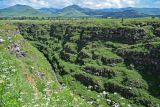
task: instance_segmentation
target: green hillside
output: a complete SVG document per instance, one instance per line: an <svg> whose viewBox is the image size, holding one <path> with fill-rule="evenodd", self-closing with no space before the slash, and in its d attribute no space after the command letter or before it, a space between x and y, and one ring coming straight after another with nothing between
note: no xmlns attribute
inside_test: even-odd
<svg viewBox="0 0 160 107"><path fill-rule="evenodd" d="M65 107L77 106L84 107L88 107L88 104L77 96L72 93L69 88L66 87L62 87L58 82L56 78L56 73L55 75L54 71L49 63L42 53L41 53L22 37L19 32L17 27L11 24L5 23L0 22L0 107L55 107L60 107L58 106Z"/></svg>
<svg viewBox="0 0 160 107"><path fill-rule="evenodd" d="M54 68L60 80L65 85L70 88L72 92L88 102L88 104L91 104L95 107L99 106L106 107L108 106L113 107L117 106L124 107L157 107L160 105L159 90L159 79L160 72L159 62L160 62L159 58L160 40L159 35L160 19L143 18L145 19L124 19L123 21L120 19L105 19L63 20L59 20L44 22L33 21L17 22L22 35L28 40L33 43L33 45L43 53Z"/></svg>
<svg viewBox="0 0 160 107"><path fill-rule="evenodd" d="M57 16L62 17L86 17L90 15L88 15L83 12L83 8L80 7L76 5L71 5L73 6L69 6L64 8L57 13Z"/></svg>
<svg viewBox="0 0 160 107"><path fill-rule="evenodd" d="M0 16L3 17L1 16L8 17L14 17L12 16L19 17L23 16L32 17L40 17L44 16L42 17L50 16L52 15L48 14L42 13L35 9L29 6L23 5L14 5L16 6L12 6L8 8L2 9L0 11Z"/></svg>
<svg viewBox="0 0 160 107"><path fill-rule="evenodd" d="M109 17L116 18L132 18L147 17L160 16L159 8L125 8L121 8L109 9L111 8L103 9L97 9L83 8L77 5L73 5L65 7L61 9L49 8L43 7L45 8L35 9L29 6L25 5L15 5L7 8L1 9L0 10L0 17L24 17L22 16L29 17L51 17L68 18L73 18L92 17L101 17L105 18Z"/></svg>
<svg viewBox="0 0 160 107"><path fill-rule="evenodd" d="M19 107L23 106L36 107L95 107L159 107L160 103L160 88L159 84L160 78L160 53L160 22L159 18L136 18L134 19L95 19L49 20L12 20L0 21L0 98L0 107Z"/></svg>

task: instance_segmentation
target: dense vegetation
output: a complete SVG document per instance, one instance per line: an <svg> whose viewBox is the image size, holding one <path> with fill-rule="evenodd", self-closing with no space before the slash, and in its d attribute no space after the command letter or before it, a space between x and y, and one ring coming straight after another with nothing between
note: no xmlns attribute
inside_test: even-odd
<svg viewBox="0 0 160 107"><path fill-rule="evenodd" d="M159 85L160 77L160 55L159 57L160 49L160 19L152 19L146 18L144 19L99 19L53 20L34 20L36 21L26 20L22 21L16 20L5 20L0 21L0 107L12 107L31 106L44 107L49 106L54 107L87 107L91 106L98 107L111 107L109 106L118 107L159 107L160 103L160 83Z"/></svg>
<svg viewBox="0 0 160 107"><path fill-rule="evenodd" d="M74 94L79 96L90 104L97 107L98 106L102 107L111 106L117 107L118 106L127 107L125 106L142 107L158 107L160 103L160 89L159 85L160 77L159 57L160 39L160 24L159 19L127 19L123 20L117 19L107 19L109 20L101 19L93 19L91 20L66 20L51 21L46 22L34 21L24 21L22 22L18 21L14 22L19 28L21 34L43 53L53 67L57 74L61 84L70 88Z"/></svg>
<svg viewBox="0 0 160 107"><path fill-rule="evenodd" d="M0 107L69 107L73 106L74 107L78 106L83 107L87 107L91 105L86 103L88 102L82 100L81 98L76 95L73 94L70 89L66 87L62 87L58 82L54 73L54 71L42 53L41 53L29 43L25 40L24 40L17 27L12 24L13 23L0 22Z"/></svg>

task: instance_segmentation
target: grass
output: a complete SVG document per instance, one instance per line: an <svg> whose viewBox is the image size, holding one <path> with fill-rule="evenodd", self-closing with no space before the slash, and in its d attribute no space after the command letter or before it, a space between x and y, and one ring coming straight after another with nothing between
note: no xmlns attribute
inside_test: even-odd
<svg viewBox="0 0 160 107"><path fill-rule="evenodd" d="M20 42L22 50L27 51L27 57L18 58L14 55L10 55L8 49L3 49L9 45L11 45L3 31L0 36L7 41L0 45L0 49L2 54L2 59L10 62L15 61L12 66L19 69L18 73L15 73L14 78L19 78L14 80L16 84L18 90L28 90L30 94L21 98L27 103L23 103L16 99L14 101L16 105L21 104L26 104L31 106L35 105L42 106L45 104L58 107L59 106L65 107L80 106L84 107L93 106L107 107L119 105L123 107L137 106L138 107L147 107L156 106L160 103L158 95L159 91L158 85L159 75L152 74L152 70L149 71L137 68L136 61L129 59L137 56L132 57L133 52L139 55L144 54L151 55L157 58L159 58L158 52L154 50L159 49L159 38L154 33L154 25L139 26L134 23L140 22L144 23L151 22L159 23L159 19L143 18L144 19L139 18L135 19L124 19L123 25L120 19L72 19L68 20L64 19L58 20L45 20L37 21L25 20L23 21L15 20L0 22L3 30L4 23L12 23L18 26L23 36L19 35L12 37L13 41ZM87 39L88 36L92 37L90 29L94 29L95 27L104 28L119 28L123 29L132 28L136 33L129 36L137 36L140 32L136 29L144 29L145 35L143 39L132 44L123 43L120 39L119 41L96 39L97 40ZM52 65L60 81L64 87L62 87L56 82L52 72L51 64ZM2 89L0 93L4 93L4 84L6 80L0 80ZM101 58L104 58L110 61L111 59L111 64L104 63ZM131 52L127 57L120 54L123 50L125 55L127 52ZM117 63L113 61L121 58L125 60ZM144 62L137 64L142 68L148 68L142 65ZM91 72L86 71L86 67L90 67ZM22 97L17 91L12 89L18 93L16 98ZM86 36L85 43L83 40L82 36ZM38 75L40 73L44 75L44 78ZM7 100L2 100L1 105ZM21 26L16 24L21 22ZM34 27L30 25L34 23ZM38 48L42 53L38 52ZM153 57L152 61L156 61ZM17 83L25 83L22 85ZM51 87L47 87L49 83ZM99 73L103 75L94 74ZM85 27L85 33L83 31Z"/></svg>
<svg viewBox="0 0 160 107"><path fill-rule="evenodd" d="M69 88L64 88L58 83L57 83L53 74L53 71L49 63L42 53L41 53L29 43L25 40L23 38L20 34L13 36L10 41L12 41L11 43L6 39L9 38L5 35L2 35L2 38L5 38L6 41L4 43L0 44L0 78L1 76L0 83L0 106L9 107L32 106L30 107L37 106L55 106L68 107L76 105L74 106L86 107L91 106L77 96L72 93ZM10 54L10 51L5 47L7 47L13 44L12 43L17 43L21 46L21 50L26 51L28 56L20 58L17 58L15 54ZM0 28L4 30L9 29L9 28L4 25ZM10 27L10 30L14 30L14 27ZM43 74L43 77L40 76L40 74Z"/></svg>
<svg viewBox="0 0 160 107"><path fill-rule="evenodd" d="M67 19L69 20L65 19L60 19L56 20L58 19L50 20L1 20L0 23L26 23L30 24L28 23L43 24L49 24L53 23L58 24L69 24L73 26L78 26L76 25L80 26L78 25L85 27L90 27L88 26L95 27L116 27L114 28L118 27L129 26L133 27L133 23L138 22L160 22L159 18L134 18L130 19L128 18L124 19L124 23L122 25L121 20L122 19L103 19L99 18L101 19L95 18L91 18L87 19L71 19L73 20Z"/></svg>

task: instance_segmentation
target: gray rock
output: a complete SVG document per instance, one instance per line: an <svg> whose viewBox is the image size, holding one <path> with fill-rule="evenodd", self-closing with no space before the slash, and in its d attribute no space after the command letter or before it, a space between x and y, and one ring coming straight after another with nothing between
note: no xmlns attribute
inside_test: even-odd
<svg viewBox="0 0 160 107"><path fill-rule="evenodd" d="M4 39L0 39L0 43L4 43L6 41Z"/></svg>

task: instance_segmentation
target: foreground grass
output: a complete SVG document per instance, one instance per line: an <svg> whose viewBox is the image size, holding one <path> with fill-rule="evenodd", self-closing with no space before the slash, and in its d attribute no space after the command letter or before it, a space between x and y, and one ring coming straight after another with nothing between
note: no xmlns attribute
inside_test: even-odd
<svg viewBox="0 0 160 107"><path fill-rule="evenodd" d="M55 75L54 77L53 71L49 63L46 59L43 54L38 51L37 49L32 46L19 34L8 36L10 32L8 30L14 31L16 27L11 25L6 24L8 25L0 25L1 32L0 39L6 40L4 42L0 44L0 106L3 107L50 107L66 107L77 106L86 107L91 106L88 104L77 96L76 96L71 92L69 88L65 87L62 87L55 79ZM26 52L26 56L24 57L17 57L15 53L11 53L8 47L9 47L16 43L22 48L20 49Z"/></svg>

